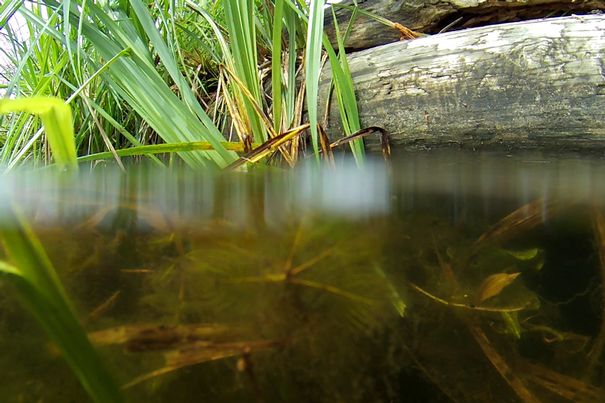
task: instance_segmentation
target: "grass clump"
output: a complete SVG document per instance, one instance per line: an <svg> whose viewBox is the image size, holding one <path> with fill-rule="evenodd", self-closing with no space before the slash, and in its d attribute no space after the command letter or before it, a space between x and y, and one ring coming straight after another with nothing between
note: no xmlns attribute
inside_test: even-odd
<svg viewBox="0 0 605 403"><path fill-rule="evenodd" d="M200 3L183 0L168 2L156 1L151 9L139 0L118 3L46 0L33 5L7 1L0 11L7 39L22 33L10 25L10 17L18 13L26 20L27 41L3 52L10 62L3 73L7 78L5 93L8 97L52 96L68 100L72 107L76 150L89 161L108 151L121 167L121 157L132 153L124 149L162 143L182 145L164 150L169 157L177 156L191 167L226 167L238 159L234 150L251 151L253 144L260 145L303 124L304 104L307 112L313 153L320 157L318 94L319 75L324 62L329 58L346 136L361 130L353 88L342 43L335 52L323 31L325 1L264 0L226 0ZM0 161L11 168L29 161L37 165L50 162L46 141L38 122L27 115L3 116L3 147ZM298 136L276 149L283 163L294 165L305 145ZM350 144L356 159L361 163L363 155L360 139ZM183 144L201 142L209 144L190 152ZM157 163L167 160L146 154Z"/></svg>

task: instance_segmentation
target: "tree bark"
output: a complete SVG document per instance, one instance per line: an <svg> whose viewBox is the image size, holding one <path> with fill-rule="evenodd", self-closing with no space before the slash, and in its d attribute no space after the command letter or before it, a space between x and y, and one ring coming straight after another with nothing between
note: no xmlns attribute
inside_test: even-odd
<svg viewBox="0 0 605 403"><path fill-rule="evenodd" d="M530 21L471 29L389 44L348 55L363 127L380 126L390 132L391 144L414 149L450 145L471 148L547 148L566 149L605 148L605 16L582 16ZM327 127L331 137L342 137L336 101L333 95ZM320 112L325 110L331 74L328 68L322 75L320 87ZM369 140L369 148L377 147L377 143Z"/></svg>
<svg viewBox="0 0 605 403"><path fill-rule="evenodd" d="M597 10L605 9L605 0L356 0L360 9L401 24L416 31L426 33L436 33L445 28L453 30L504 22L513 22L538 18L571 15L571 13L582 14ZM400 34L397 30L389 27L367 16L358 14L345 45L350 50L360 50L400 40ZM351 12L335 4L334 9L341 31L345 29L351 17ZM326 21L326 31L330 37L334 39L334 24L329 12ZM354 0L347 0L340 4L351 6Z"/></svg>

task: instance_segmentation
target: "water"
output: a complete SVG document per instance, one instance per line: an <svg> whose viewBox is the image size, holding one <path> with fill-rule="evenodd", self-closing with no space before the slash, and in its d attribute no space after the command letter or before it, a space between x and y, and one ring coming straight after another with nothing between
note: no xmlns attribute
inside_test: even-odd
<svg viewBox="0 0 605 403"><path fill-rule="evenodd" d="M0 231L8 230L7 211L18 210L26 217L54 265L84 327L130 402L252 401L349 402L597 402L605 400L603 286L605 279L605 163L592 159L435 154L411 156L389 165L369 164L363 172L344 162L334 170L268 171L226 175L138 170L126 176L110 170L70 177L41 172L4 177L0 190ZM8 402L82 402L88 399L78 381L21 301L9 280L0 281L0 400Z"/></svg>

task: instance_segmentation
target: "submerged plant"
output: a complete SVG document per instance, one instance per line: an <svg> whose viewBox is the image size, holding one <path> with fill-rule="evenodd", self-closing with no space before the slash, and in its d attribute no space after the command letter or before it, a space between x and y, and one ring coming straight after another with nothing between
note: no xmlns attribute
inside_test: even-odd
<svg viewBox="0 0 605 403"><path fill-rule="evenodd" d="M15 287L22 302L34 316L52 340L59 348L69 365L93 400L100 403L123 401L122 394L92 346L72 307L54 268L35 234L17 211L3 206L2 227L0 235L11 263L0 260L0 274L4 275Z"/></svg>

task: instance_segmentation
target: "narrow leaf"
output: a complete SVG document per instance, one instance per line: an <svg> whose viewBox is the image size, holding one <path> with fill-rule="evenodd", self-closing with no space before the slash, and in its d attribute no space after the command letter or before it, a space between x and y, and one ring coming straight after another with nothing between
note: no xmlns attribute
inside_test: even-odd
<svg viewBox="0 0 605 403"><path fill-rule="evenodd" d="M20 214L13 208L3 209L3 228L0 235L13 266L0 261L0 273L7 275L10 281L16 288L22 301L62 352L64 357L86 390L96 403L123 402L122 395L94 349L76 316L53 266L39 241Z"/></svg>
<svg viewBox="0 0 605 403"><path fill-rule="evenodd" d="M63 100L53 97L41 97L37 97L14 99L4 99L0 100L0 113L20 112L24 112L40 116L45 129L47 139L54 157L55 161L59 167L77 170L75 139L73 128L71 109Z"/></svg>
<svg viewBox="0 0 605 403"><path fill-rule="evenodd" d="M321 66L321 60L324 18L324 0L310 0L310 6L305 57L305 72L307 103L308 116L311 130L311 137L316 159L319 163L319 154L318 111L318 99L319 77Z"/></svg>
<svg viewBox="0 0 605 403"><path fill-rule="evenodd" d="M518 277L522 273L518 272L513 273L500 273L491 275L485 279L477 291L475 299L475 303L480 304L489 299L498 295Z"/></svg>

